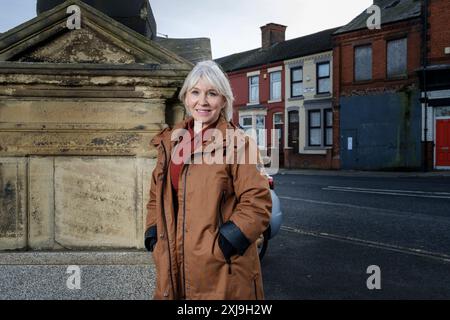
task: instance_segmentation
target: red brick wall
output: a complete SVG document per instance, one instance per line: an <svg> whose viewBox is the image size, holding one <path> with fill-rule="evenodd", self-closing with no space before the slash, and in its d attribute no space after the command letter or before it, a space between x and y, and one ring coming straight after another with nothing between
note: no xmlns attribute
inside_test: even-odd
<svg viewBox="0 0 450 320"><path fill-rule="evenodd" d="M355 90L367 93L381 91L388 89L395 89L402 86L417 82L416 69L420 68L421 62L421 30L420 19L417 19L385 26L380 30L370 30L366 29L335 37L334 60L335 70L342 73L335 75L335 80L341 80L340 87L335 92L335 96L339 102L339 96L352 94ZM407 34L408 44L408 79L394 80L387 78L387 41L393 38L406 36ZM372 80L358 83L354 83L354 47L359 45L372 44Z"/></svg>
<svg viewBox="0 0 450 320"><path fill-rule="evenodd" d="M248 103L249 96L248 87L248 79L245 74L240 73L238 74L228 75L234 96L235 99L234 104L236 106L246 105L246 103Z"/></svg>
<svg viewBox="0 0 450 320"><path fill-rule="evenodd" d="M332 160L332 156L329 150L326 155L297 154L293 154L293 149L285 149L284 152L285 164L285 168L311 169L336 169L332 165L333 161Z"/></svg>
<svg viewBox="0 0 450 320"><path fill-rule="evenodd" d="M260 70L259 83L259 103L267 107L266 128L269 130L267 140L269 147L271 144L271 133L270 131L273 127L273 114L277 112L284 112L284 98L285 87L284 64L281 62L268 65L260 66L228 73L228 75L235 99L233 107L233 120L235 123L239 123L239 107L245 107L249 101L249 91L247 73ZM267 72L269 68L277 67L278 66L283 66L281 73L281 95L282 101L268 104L268 100L270 99L270 74Z"/></svg>
<svg viewBox="0 0 450 320"><path fill-rule="evenodd" d="M429 52L428 56L430 64L450 63L450 55L445 55L444 51L445 47L450 47L450 0L429 0L429 28L428 32L429 36Z"/></svg>

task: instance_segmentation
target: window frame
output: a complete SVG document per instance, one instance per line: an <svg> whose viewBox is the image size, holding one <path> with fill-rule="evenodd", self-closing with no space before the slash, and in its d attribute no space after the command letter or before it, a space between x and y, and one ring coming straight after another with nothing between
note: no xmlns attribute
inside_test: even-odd
<svg viewBox="0 0 450 320"><path fill-rule="evenodd" d="M298 66L300 67L295 67L290 69L290 90L290 97L292 98L296 98L303 97L304 88L303 87L303 75L304 77L303 70L303 66ZM299 83L302 85L302 93L299 95L294 95L293 92L294 92L293 88L295 84L296 84ZM294 81L293 78L294 71L297 71L295 70L300 70L301 72L301 80L299 81Z"/></svg>
<svg viewBox="0 0 450 320"><path fill-rule="evenodd" d="M333 112L332 108L325 108L327 109L323 109L324 119L323 138L323 146L325 147L329 147L333 146ZM330 129L332 130L331 141L331 142L329 145L327 142L327 130ZM328 111L331 115L331 124L330 127L327 123L327 117Z"/></svg>
<svg viewBox="0 0 450 320"><path fill-rule="evenodd" d="M259 103L259 86L260 82L259 75L248 76L248 81L249 103ZM252 87L256 87L256 95L255 100L252 100ZM256 79L255 78L258 80L257 84L252 84L252 79Z"/></svg>
<svg viewBox="0 0 450 320"><path fill-rule="evenodd" d="M251 127L253 126L253 119L252 115L244 115L239 117L240 121L239 120L240 124L240 125L242 128ZM250 127L249 125L244 125L244 119L251 119L251 123Z"/></svg>
<svg viewBox="0 0 450 320"><path fill-rule="evenodd" d="M334 123L333 120L333 108L330 106L324 106L322 107L315 107L306 109L305 129L304 128L305 136L305 150L318 150L329 149L333 147L334 140L335 138L333 134ZM320 140L320 144L311 144L311 130L320 128L320 135L319 133ZM311 126L311 114L312 112L320 113L319 125L315 126ZM329 145L327 142L327 130L331 130L331 142ZM327 125L327 113L330 112L331 125Z"/></svg>
<svg viewBox="0 0 450 320"><path fill-rule="evenodd" d="M322 109L312 109L307 111L308 113L308 146L311 147L321 147L323 146L322 131L323 133L322 124ZM319 134L319 137L321 137L321 140L319 144L311 144L311 130L314 129L319 129L321 130L321 134ZM320 117L318 126L312 126L311 123L311 114L314 113L318 113Z"/></svg>
<svg viewBox="0 0 450 320"><path fill-rule="evenodd" d="M269 100L272 101L281 101L282 97L282 72L280 71L274 71L269 73L269 83L270 87L269 91ZM275 82L273 80L273 75L275 74L279 74L279 83L279 97L274 97L273 92L274 94L273 86Z"/></svg>
<svg viewBox="0 0 450 320"><path fill-rule="evenodd" d="M330 61L322 61L324 62L320 62L316 63L316 94L330 94L331 92L331 65ZM330 81L330 83L328 91L323 91L322 93L319 89L319 84L321 79L322 80L325 79L329 79ZM328 65L328 76L319 76L319 69L321 65Z"/></svg>
<svg viewBox="0 0 450 320"><path fill-rule="evenodd" d="M251 112L253 113L246 113L242 115L240 113L239 118L239 124L242 130L247 134L248 129L249 130L253 130L256 135L255 140L259 149L265 149L267 146L266 126L267 121L266 120L267 114L259 113L255 113ZM251 125L245 125L244 127L244 118L250 118L252 123ZM258 117L262 117L263 121L262 125L259 128L257 125L257 119ZM260 136L259 130L264 130L263 140L259 139L259 134ZM257 142L262 142L262 144L261 144Z"/></svg>

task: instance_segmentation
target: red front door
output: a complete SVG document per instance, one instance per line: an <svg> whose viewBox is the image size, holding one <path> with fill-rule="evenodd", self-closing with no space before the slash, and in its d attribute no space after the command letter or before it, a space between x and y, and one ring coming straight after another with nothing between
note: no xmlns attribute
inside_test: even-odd
<svg viewBox="0 0 450 320"><path fill-rule="evenodd" d="M450 119L444 119L442 120L437 120L436 123L436 166L445 166L450 167Z"/></svg>

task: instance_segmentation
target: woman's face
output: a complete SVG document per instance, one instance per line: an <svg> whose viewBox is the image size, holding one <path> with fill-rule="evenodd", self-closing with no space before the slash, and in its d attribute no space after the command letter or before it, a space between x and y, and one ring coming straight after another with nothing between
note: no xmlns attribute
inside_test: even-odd
<svg viewBox="0 0 450 320"><path fill-rule="evenodd" d="M215 122L219 118L221 110L225 107L225 98L208 82L201 78L191 90L186 93L185 103L189 111L192 115L195 121L201 121L204 127Z"/></svg>

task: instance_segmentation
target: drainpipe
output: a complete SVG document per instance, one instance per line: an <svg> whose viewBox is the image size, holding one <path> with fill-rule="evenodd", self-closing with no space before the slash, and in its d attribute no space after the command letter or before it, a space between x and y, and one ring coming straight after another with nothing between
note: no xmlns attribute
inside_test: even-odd
<svg viewBox="0 0 450 320"><path fill-rule="evenodd" d="M424 120L424 138L425 142L424 151L424 166L423 170L426 171L428 170L428 138L427 140L428 134L428 104L427 81L427 69L428 61L427 57L428 51L428 39L427 41L428 33L428 6L429 0L423 0L423 16L422 23L423 21L422 36L422 67L423 89L424 107L425 111Z"/></svg>

